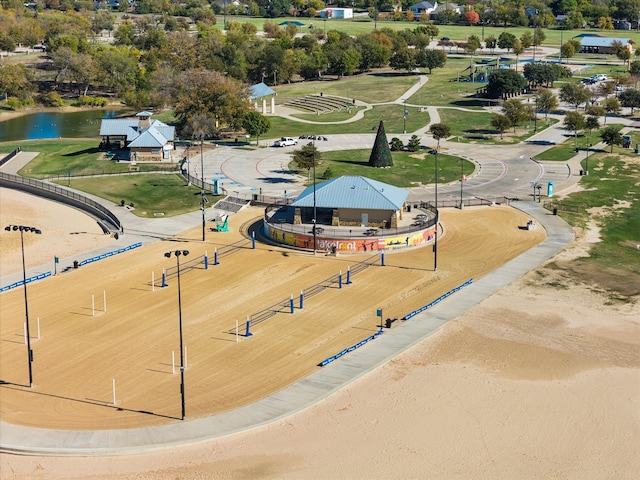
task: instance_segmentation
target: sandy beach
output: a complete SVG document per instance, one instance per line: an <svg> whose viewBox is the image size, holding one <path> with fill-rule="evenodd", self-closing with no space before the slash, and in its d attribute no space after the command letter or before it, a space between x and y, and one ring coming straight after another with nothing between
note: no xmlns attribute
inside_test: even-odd
<svg viewBox="0 0 640 480"><path fill-rule="evenodd" d="M617 302L600 289L565 278L559 264L588 249L589 242L598 240L586 232L580 232L574 245L541 268L536 269L448 324L438 333L319 404L279 422L227 438L155 454L90 458L40 457L0 454L0 476L4 479L337 479L431 478L436 479L568 479L635 478L640 470L640 312L636 304ZM447 233L442 241L440 279L454 284L463 274L492 267L489 257L477 262L487 230L470 211L446 210L442 219ZM53 427L69 425L65 402L40 399L25 405L22 393L4 388L0 392L0 406L4 420L28 423L25 419ZM375 292L399 310L424 302L424 298L409 299L401 292L409 290L430 297L432 274L404 270L405 274L392 276L393 288ZM264 265L254 257L247 257L255 273L270 272L269 265L283 266L283 278L305 265L323 277L324 267L264 249ZM102 422L119 429L118 420L98 409L74 409L73 420L81 428L102 428ZM60 251L87 248L96 240L95 233L71 236L72 231L91 231L80 218L65 229L74 242L55 247ZM39 199L37 213L29 200L23 208L13 207L10 221L4 207L9 196L2 191L3 223L41 219L43 205ZM498 215L487 220L513 226L524 218L509 209L486 208L477 215ZM2 340L15 325L7 325L21 304L19 299L3 296ZM518 253L510 248L526 237L504 237L515 229L491 228L504 241L502 259ZM208 396L194 392L191 402L201 415L220 407ZM2 268L15 272L15 247L2 238ZM1 354L3 377L14 374L12 345L5 340ZM56 280L55 288L65 289L67 280L91 287L91 270ZM54 220L48 231L69 215L69 209L55 203L45 217ZM353 302L339 303L350 317L365 315L358 305L359 294L354 294ZM393 262L403 268L425 255L424 249L419 255L393 255ZM239 225L254 213L240 214L227 240L237 238ZM44 282L31 290L36 298L41 287L43 300L51 300ZM154 300L160 309L175 304L174 291L168 300ZM50 302L51 316L69 310ZM164 245L149 248L149 257L156 259ZM459 253L476 247L474 262ZM290 356L282 343L271 355ZM323 328L338 332L344 327L330 323ZM323 306L342 301L337 297L327 297ZM77 394L74 379L64 392ZM232 289L236 280L225 275L225 284ZM39 380L38 389L53 388L44 380ZM192 342L194 358L198 358L198 343ZM45 259L55 253L41 247ZM368 279L374 285L377 278L372 270ZM304 355L297 373L305 372ZM267 327L260 335L270 339ZM195 275L188 278L195 289Z"/></svg>

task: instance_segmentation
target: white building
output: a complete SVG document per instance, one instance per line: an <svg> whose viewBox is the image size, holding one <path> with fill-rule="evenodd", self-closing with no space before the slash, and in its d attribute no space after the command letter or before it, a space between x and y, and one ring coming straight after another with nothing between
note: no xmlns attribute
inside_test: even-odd
<svg viewBox="0 0 640 480"><path fill-rule="evenodd" d="M323 9L319 13L320 17L324 19L348 19L353 18L353 8L328 7Z"/></svg>

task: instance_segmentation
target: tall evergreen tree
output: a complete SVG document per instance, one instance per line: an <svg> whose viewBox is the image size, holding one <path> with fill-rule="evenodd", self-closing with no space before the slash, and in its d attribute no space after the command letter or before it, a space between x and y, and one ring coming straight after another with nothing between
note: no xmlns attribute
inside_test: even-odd
<svg viewBox="0 0 640 480"><path fill-rule="evenodd" d="M385 131L383 122L381 119L378 129L374 145L369 160L369 166L380 168L391 167L393 164L391 153Z"/></svg>

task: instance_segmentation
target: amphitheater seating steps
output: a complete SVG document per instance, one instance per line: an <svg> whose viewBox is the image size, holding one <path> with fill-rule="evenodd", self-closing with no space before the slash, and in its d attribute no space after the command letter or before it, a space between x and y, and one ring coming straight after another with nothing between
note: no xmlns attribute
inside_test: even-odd
<svg viewBox="0 0 640 480"><path fill-rule="evenodd" d="M353 105L351 100L342 97L311 95L306 95L301 97L297 97L285 100L281 105L303 110L320 113L327 113L351 108Z"/></svg>

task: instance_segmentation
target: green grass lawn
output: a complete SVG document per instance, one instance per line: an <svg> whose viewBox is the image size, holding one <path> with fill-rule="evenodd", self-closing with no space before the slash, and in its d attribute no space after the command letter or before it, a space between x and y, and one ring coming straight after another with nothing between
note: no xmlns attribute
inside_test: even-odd
<svg viewBox="0 0 640 480"><path fill-rule="evenodd" d="M376 133L380 120L384 121L385 129L390 139L392 135L402 134L404 125L404 106L400 104L390 104L388 105L377 105L365 113L363 119L354 122L339 124L306 124L279 117L269 117L272 127L268 133L260 138L278 138L284 136L290 136L297 137L303 134L318 134L322 135L337 134L355 134ZM417 107L406 107L409 111L406 121L407 134L417 130L429 123L428 112L420 112ZM255 143L255 136L250 140Z"/></svg>
<svg viewBox="0 0 640 480"><path fill-rule="evenodd" d="M534 157L536 160L545 161L556 161L565 162L576 155L576 142L575 138L570 131L566 131L567 135L571 135L562 144L556 145L542 152ZM586 132L579 132L577 139L577 144L579 149L586 149L588 144L592 145L600 142L601 140L599 136L600 131L593 131L590 135Z"/></svg>
<svg viewBox="0 0 640 480"><path fill-rule="evenodd" d="M399 98L412 86L418 81L417 75L404 72L399 72L389 69L352 76L346 76L339 79L334 76L326 76L319 80L308 81L281 85L272 87L277 93L278 104L284 102L287 98L320 93L328 95L344 97L351 99L356 99L368 103L378 103L393 102Z"/></svg>
<svg viewBox="0 0 640 480"><path fill-rule="evenodd" d="M638 156L631 151L620 149L621 155L611 154L604 152L591 155L589 161L589 175L581 178L582 191L573 193L561 201L566 204L579 206L581 211L577 214L562 213L563 218L573 225L582 227L594 219L600 227L601 241L592 244L589 256L579 261L594 264L601 269L603 276L612 269L621 270L628 273L625 279L621 279L636 295L640 294L640 250L638 246L640 242L640 200L638 196L637 182L640 177L640 163L636 160ZM602 213L595 213L591 208L599 207Z"/></svg>
<svg viewBox="0 0 640 480"><path fill-rule="evenodd" d="M25 152L40 152L28 165L19 171L20 175L35 178L43 178L53 176L71 176L98 175L128 172L129 162L120 163L103 157L104 152L98 149L99 139L45 139L32 141L8 142L0 143L0 151L11 152L20 145ZM149 171L176 170L178 165L165 163L159 164L146 164L139 164L141 172Z"/></svg>
<svg viewBox="0 0 640 480"><path fill-rule="evenodd" d="M273 23L279 24L284 21L300 21L307 25L299 30L304 33L309 30L308 25L312 24L317 30L328 31L333 29L352 35L373 32L376 24L369 17L342 20L338 19L332 19L325 21L320 18L294 17L284 17L269 20ZM504 27L495 27L478 25L474 26L458 25L437 25L439 32L438 38L446 36L453 40L465 41L469 35L476 35L482 39L483 32L485 37L492 35L497 38L505 29ZM581 33L597 33L603 36L618 37L630 37L629 32L620 30L574 30L544 29L546 39L542 46L560 45L561 41L565 42ZM421 24L417 21L410 22L406 21L378 20L377 25L378 30L385 28L395 30L414 29ZM242 23L250 23L256 26L261 31L266 19L241 16L233 16L227 15L227 21L233 20ZM513 34L518 38L526 31L533 33L532 29L527 27L509 27L505 30ZM223 28L223 21L222 16L218 16L218 27Z"/></svg>
<svg viewBox="0 0 640 480"><path fill-rule="evenodd" d="M196 210L200 207L201 195L200 189L192 185L187 187L183 178L174 174L145 174L136 175L71 179L71 187L112 201L115 205L120 206L123 199L126 205L133 203L134 207L133 213L141 217L151 218L172 216ZM213 195L208 195L211 205L215 202ZM67 180L56 183L67 185ZM118 208L113 208L114 212L117 216Z"/></svg>
<svg viewBox="0 0 640 480"><path fill-rule="evenodd" d="M393 162L393 168L375 168L367 166L371 152L367 149L357 150L323 152L322 157L316 170L317 179L322 178L328 168L331 172L331 178L347 175L363 176L403 188L432 183L435 181L435 157L424 150L417 152L392 152ZM461 158L448 155L440 154L438 160L438 183L447 183L459 180L461 173L461 160L465 175L471 175L475 169L475 164ZM290 168L296 169L295 163L291 162ZM300 171L300 175L307 175L307 171Z"/></svg>

